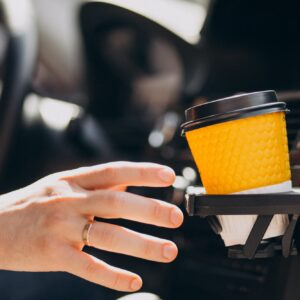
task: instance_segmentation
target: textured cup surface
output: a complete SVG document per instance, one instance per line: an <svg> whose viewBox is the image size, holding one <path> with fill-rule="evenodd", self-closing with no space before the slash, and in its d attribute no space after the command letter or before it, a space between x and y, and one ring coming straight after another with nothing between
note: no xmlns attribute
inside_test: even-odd
<svg viewBox="0 0 300 300"><path fill-rule="evenodd" d="M284 182L289 181L291 177L290 169L285 116L285 112L274 112L240 119L217 124L192 130L186 132L186 137L194 159L198 168L205 189L208 194L229 194L256 188L278 184Z"/></svg>

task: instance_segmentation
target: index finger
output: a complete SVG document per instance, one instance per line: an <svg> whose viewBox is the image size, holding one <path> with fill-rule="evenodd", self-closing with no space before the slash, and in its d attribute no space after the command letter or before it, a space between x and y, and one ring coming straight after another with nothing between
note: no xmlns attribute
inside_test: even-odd
<svg viewBox="0 0 300 300"><path fill-rule="evenodd" d="M184 216L181 210L174 205L166 202L137 195L130 193L105 190L106 191L97 191L90 193L90 195L84 199L80 199L80 202L76 199L74 203L82 215L91 215L103 218L120 218L168 228L177 228L182 224Z"/></svg>
<svg viewBox="0 0 300 300"><path fill-rule="evenodd" d="M170 186L175 181L175 174L173 170L166 166L158 164L150 163L119 162L114 162L112 163L102 164L90 167L80 168L67 173L62 179L72 181L83 188L88 189L104 189L119 186L137 186L160 187Z"/></svg>

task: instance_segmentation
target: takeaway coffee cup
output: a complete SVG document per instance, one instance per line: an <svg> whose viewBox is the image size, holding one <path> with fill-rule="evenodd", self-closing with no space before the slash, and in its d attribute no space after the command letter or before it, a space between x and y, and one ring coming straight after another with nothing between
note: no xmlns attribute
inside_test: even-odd
<svg viewBox="0 0 300 300"><path fill-rule="evenodd" d="M271 193L288 192L292 190L285 117L286 104L278 101L275 91L263 91L246 94L242 94L209 102L189 108L185 111L186 121L182 126L183 133L186 137L205 189L207 194ZM226 246L244 245L256 219L257 215L247 215L243 216L217 216L223 228L221 234ZM287 215L275 215L263 239L283 235L289 222Z"/></svg>

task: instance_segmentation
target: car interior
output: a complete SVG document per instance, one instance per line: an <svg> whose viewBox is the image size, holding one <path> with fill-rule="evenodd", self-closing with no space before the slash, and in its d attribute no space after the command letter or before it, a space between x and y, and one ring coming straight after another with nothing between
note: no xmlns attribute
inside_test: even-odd
<svg viewBox="0 0 300 300"><path fill-rule="evenodd" d="M132 192L165 200L179 206L186 213L183 226L174 231L121 220L112 220L114 224L124 224L138 231L170 239L178 245L180 255L172 264L160 264L86 247L86 251L112 264L141 274L144 281L142 291L157 294L161 299L284 300L300 299L298 281L300 274L300 261L298 256L248 260L230 259L222 241L213 231L206 219L188 216L185 207L185 196L187 187L201 184L197 169L180 128L184 120L184 110L191 106L234 94L265 90L275 90L280 101L286 102L289 112L286 116L293 187L300 187L300 34L300 3L296 1L220 0L122 0L89 1L77 0L0 0L0 191L5 193L29 184L48 174L77 167L120 160L157 162L168 165L176 171L176 181L171 188L130 188ZM64 273L33 273L0 271L0 286L4 299L118 299L126 294L101 287ZM297 247L299 230L296 226L295 242Z"/></svg>

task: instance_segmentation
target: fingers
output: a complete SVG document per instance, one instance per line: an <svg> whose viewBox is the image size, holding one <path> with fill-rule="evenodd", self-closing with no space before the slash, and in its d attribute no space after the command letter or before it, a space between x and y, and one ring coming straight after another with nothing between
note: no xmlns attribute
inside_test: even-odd
<svg viewBox="0 0 300 300"><path fill-rule="evenodd" d="M88 189L101 189L110 188L116 186L139 186L162 187L171 185L175 179L175 174L173 170L168 167L156 164L150 163L117 162L90 167L80 168L64 174L62 179L66 179L72 181L83 188Z"/></svg>
<svg viewBox="0 0 300 300"><path fill-rule="evenodd" d="M103 218L121 218L153 225L170 228L177 228L183 223L183 214L179 208L174 205L161 201L125 192L118 192L106 190L107 191L99 191L91 192L89 196L85 199L77 201L78 210L83 214L97 216Z"/></svg>
<svg viewBox="0 0 300 300"><path fill-rule="evenodd" d="M94 222L91 228L89 236L90 238L90 246L100 249L117 253L120 253L145 259L160 262L170 262L174 260L178 254L178 250L176 246L173 242L166 240L157 238L136 232L123 227L101 222Z"/></svg>
<svg viewBox="0 0 300 300"><path fill-rule="evenodd" d="M94 283L113 289L120 291L124 291L131 292L139 290L142 286L142 282L141 278L137 275L128 271L124 270L111 266L100 260L84 252L82 252L69 247L64 258L64 271L65 271Z"/></svg>

